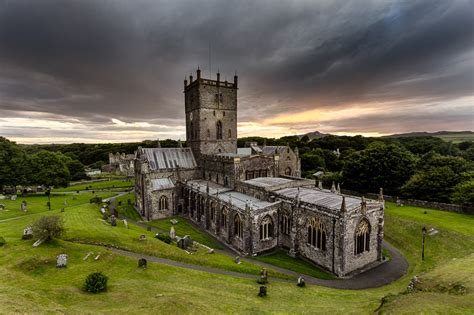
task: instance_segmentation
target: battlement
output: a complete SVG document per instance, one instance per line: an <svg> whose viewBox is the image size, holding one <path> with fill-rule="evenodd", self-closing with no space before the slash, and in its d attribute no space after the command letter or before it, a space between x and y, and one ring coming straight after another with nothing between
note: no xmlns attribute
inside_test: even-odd
<svg viewBox="0 0 474 315"><path fill-rule="evenodd" d="M218 71L217 75L217 79L215 80L202 78L201 75L201 71L198 67L197 74L197 78L194 80L192 75L189 76L189 85L187 79L184 80L184 91L185 91L193 87L200 85L204 85L227 88L238 89L238 76L234 74L234 81L232 82L228 82L227 80L223 81L220 80L220 74Z"/></svg>

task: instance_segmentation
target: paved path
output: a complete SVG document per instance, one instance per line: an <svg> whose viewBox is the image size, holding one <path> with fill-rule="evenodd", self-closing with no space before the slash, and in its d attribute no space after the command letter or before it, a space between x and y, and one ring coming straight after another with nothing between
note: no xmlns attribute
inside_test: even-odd
<svg viewBox="0 0 474 315"><path fill-rule="evenodd" d="M400 278L406 274L408 269L408 263L396 248L384 241L384 246L390 253L391 258L390 261L383 263L373 268L347 279L341 279L327 280L316 278L270 264L247 258L241 258L241 260L267 268L275 270L281 273L296 277L303 276L307 284L318 285L338 289L359 290L380 287L388 284ZM191 264L178 262L173 260L138 254L117 249L112 249L115 253L137 258L145 258L152 262L156 262L178 267L186 268L210 273L226 275L245 278L257 279L258 275L254 275L230 271L214 268ZM216 252L232 257L234 257L238 254L209 234L205 233L216 241L223 245L225 249L215 249ZM145 228L149 227L146 223L138 222L127 218L128 222L139 226ZM154 227L150 227L152 231L163 233L169 233ZM284 280L275 278L278 281L286 281ZM119 218L124 218L121 214Z"/></svg>

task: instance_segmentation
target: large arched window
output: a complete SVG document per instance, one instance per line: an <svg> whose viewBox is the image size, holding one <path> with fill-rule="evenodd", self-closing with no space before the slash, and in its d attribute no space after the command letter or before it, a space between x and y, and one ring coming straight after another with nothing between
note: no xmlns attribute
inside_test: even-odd
<svg viewBox="0 0 474 315"><path fill-rule="evenodd" d="M164 210L168 209L168 198L165 196L161 196L159 200L159 210Z"/></svg>
<svg viewBox="0 0 474 315"><path fill-rule="evenodd" d="M234 218L234 235L239 236L237 237L242 238L243 234L243 229L242 222L239 215L237 213Z"/></svg>
<svg viewBox="0 0 474 315"><path fill-rule="evenodd" d="M273 237L273 222L270 216L265 216L260 225L260 240L267 240Z"/></svg>
<svg viewBox="0 0 474 315"><path fill-rule="evenodd" d="M290 167L287 167L285 170L285 175L287 175L291 176L292 175L292 171Z"/></svg>
<svg viewBox="0 0 474 315"><path fill-rule="evenodd" d="M309 244L323 251L327 250L326 249L326 230L323 223L322 223L320 219L314 218L312 218L309 223L307 228L308 232L308 244Z"/></svg>
<svg viewBox="0 0 474 315"><path fill-rule="evenodd" d="M290 234L291 227L290 223L290 219L287 215L283 215L282 218L282 222L281 229L283 234L288 235Z"/></svg>
<svg viewBox="0 0 474 315"><path fill-rule="evenodd" d="M215 222L216 218L216 203L214 202L212 202L210 210L210 220L213 222Z"/></svg>
<svg viewBox="0 0 474 315"><path fill-rule="evenodd" d="M222 123L221 121L217 121L216 126L216 137L217 139L221 139L223 138L223 134Z"/></svg>
<svg viewBox="0 0 474 315"><path fill-rule="evenodd" d="M364 217L359 223L355 231L354 242L354 251L355 255L360 254L366 251L370 250L369 244L370 246L370 234L371 230L369 222Z"/></svg>
<svg viewBox="0 0 474 315"><path fill-rule="evenodd" d="M227 227L227 212L228 212L226 207L224 207L222 208L221 219L221 225L225 230Z"/></svg>

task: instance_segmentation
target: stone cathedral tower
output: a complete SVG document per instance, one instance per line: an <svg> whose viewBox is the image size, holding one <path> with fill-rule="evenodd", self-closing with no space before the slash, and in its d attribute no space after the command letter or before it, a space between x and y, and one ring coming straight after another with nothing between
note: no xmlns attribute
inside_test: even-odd
<svg viewBox="0 0 474 315"><path fill-rule="evenodd" d="M189 85L187 80L184 80L186 131L187 142L193 153L197 161L201 161L201 155L210 155L224 153L237 153L237 91L238 79L235 75L233 83L220 80L220 74L217 72L217 80L205 79L201 77L201 72L198 68L196 81L191 74L189 78Z"/></svg>

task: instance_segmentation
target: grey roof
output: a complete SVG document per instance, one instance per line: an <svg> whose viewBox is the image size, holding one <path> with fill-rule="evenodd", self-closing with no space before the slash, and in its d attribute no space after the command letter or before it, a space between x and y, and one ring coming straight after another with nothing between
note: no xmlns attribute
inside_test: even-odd
<svg viewBox="0 0 474 315"><path fill-rule="evenodd" d="M334 210L340 210L342 202L342 195L325 190L314 189L306 188L299 188L300 201L328 208ZM276 193L285 197L290 198L296 198L298 192L298 188L284 188L286 189L277 190ZM350 196L345 195L346 209L350 210L352 208L358 207L361 203L361 199Z"/></svg>
<svg viewBox="0 0 474 315"><path fill-rule="evenodd" d="M263 187L270 187L278 185L280 185L288 183L292 181L291 179L282 178L278 177L258 177L260 178L256 178L244 181L244 183L246 183L250 184L254 186Z"/></svg>
<svg viewBox="0 0 474 315"><path fill-rule="evenodd" d="M153 191L171 189L175 187L175 186L171 179L169 178L161 178L159 179L153 179L151 180Z"/></svg>
<svg viewBox="0 0 474 315"><path fill-rule="evenodd" d="M211 181L203 180L188 180L186 184L195 188L204 193L209 185L209 194L213 195L215 194L231 190L231 189L218 184Z"/></svg>
<svg viewBox="0 0 474 315"><path fill-rule="evenodd" d="M244 147L246 148L237 148L237 154L244 155L251 155L252 151L253 150L249 147Z"/></svg>
<svg viewBox="0 0 474 315"><path fill-rule="evenodd" d="M280 154L284 152L288 147L289 146L263 146L262 148L263 154L267 155Z"/></svg>
<svg viewBox="0 0 474 315"><path fill-rule="evenodd" d="M144 148L143 151L149 163L151 170L170 169L178 168L193 168L197 167L196 161L190 148Z"/></svg>

